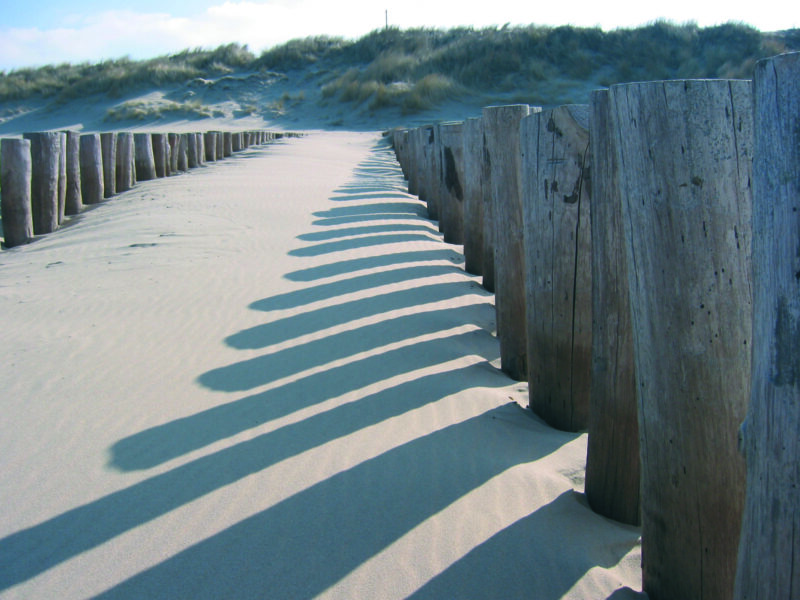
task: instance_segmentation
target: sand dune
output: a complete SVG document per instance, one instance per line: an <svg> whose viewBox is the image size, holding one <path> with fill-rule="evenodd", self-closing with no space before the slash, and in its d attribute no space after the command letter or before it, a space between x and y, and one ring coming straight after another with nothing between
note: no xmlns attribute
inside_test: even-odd
<svg viewBox="0 0 800 600"><path fill-rule="evenodd" d="M147 182L89 211L61 230L29 245L0 253L0 329L3 339L0 445L0 598L29 598L575 598L641 597L639 531L597 516L588 509L581 492L587 437L552 430L527 412L527 388L500 373L492 297L464 270L461 247L445 244L421 202L408 194L391 152L377 133L319 133L241 152L230 159L179 176Z"/></svg>

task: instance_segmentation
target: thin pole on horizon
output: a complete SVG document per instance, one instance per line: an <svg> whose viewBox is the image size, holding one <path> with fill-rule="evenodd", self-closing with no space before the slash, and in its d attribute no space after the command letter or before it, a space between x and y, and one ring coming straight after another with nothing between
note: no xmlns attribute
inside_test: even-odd
<svg viewBox="0 0 800 600"><path fill-rule="evenodd" d="M385 29L388 30L388 9L386 9L385 12Z"/></svg>

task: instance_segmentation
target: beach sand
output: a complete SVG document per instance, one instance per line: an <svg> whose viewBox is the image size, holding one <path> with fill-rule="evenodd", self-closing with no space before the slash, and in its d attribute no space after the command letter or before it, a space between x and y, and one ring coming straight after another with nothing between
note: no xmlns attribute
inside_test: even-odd
<svg viewBox="0 0 800 600"><path fill-rule="evenodd" d="M182 175L143 183L82 214L60 230L26 246L0 252L0 383L0 598L360 598L641 599L640 531L593 514L582 495L587 436L554 431L527 411L527 386L500 373L492 297L463 268L462 247L445 244L419 199L409 195L391 151L378 133L318 133L254 148Z"/></svg>

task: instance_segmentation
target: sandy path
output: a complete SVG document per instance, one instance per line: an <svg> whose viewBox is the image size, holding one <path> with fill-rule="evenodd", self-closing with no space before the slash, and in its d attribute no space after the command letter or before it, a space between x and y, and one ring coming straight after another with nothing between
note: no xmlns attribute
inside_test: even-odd
<svg viewBox="0 0 800 600"><path fill-rule="evenodd" d="M526 388L499 373L492 300L463 269L460 247L445 245L417 199L407 195L392 155L376 134L317 134L248 151L226 161L176 177L146 183L84 214L76 223L29 246L0 253L1 408L0 441L0 598L305 598L596 598L637 596L625 587L640 589L638 531L600 518L586 508L581 493L586 437L553 431L524 411Z"/></svg>

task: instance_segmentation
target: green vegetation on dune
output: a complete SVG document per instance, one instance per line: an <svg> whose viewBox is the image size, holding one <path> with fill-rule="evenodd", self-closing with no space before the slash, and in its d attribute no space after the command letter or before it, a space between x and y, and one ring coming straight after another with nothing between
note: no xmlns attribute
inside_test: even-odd
<svg viewBox="0 0 800 600"><path fill-rule="evenodd" d="M193 81L246 73L293 74L292 80L318 90L315 97L303 98L323 104L342 103L360 111L377 112L391 107L407 114L433 109L448 101L483 103L499 99L548 105L586 101L586 90L626 81L683 78L750 78L757 59L800 48L800 29L766 34L746 25L734 23L707 28L659 21L640 28L606 31L596 28L527 26L494 28L408 29L386 28L354 40L321 36L293 40L255 56L246 46L231 43L212 50L197 49L143 61L121 59L89 64L51 66L0 73L0 103L38 97L61 103L96 93L119 99L141 90L189 84ZM291 104L285 95L264 108L273 112L291 110ZM168 110L192 110L199 117L203 116L200 106L168 106Z"/></svg>

